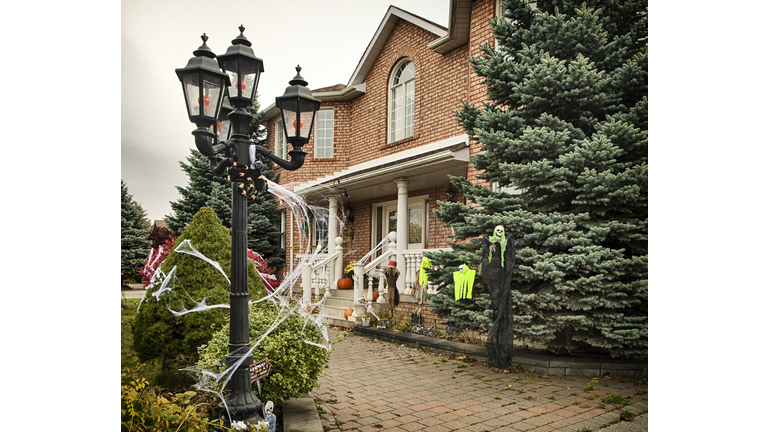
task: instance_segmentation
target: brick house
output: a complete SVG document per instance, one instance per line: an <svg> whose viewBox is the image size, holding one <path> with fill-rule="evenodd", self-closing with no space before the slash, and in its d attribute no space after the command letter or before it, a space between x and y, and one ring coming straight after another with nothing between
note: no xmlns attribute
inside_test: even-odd
<svg viewBox="0 0 768 432"><path fill-rule="evenodd" d="M448 248L447 239L450 229L437 220L431 211L445 201L451 188L447 174L466 177L471 181L479 181L469 158L479 151L480 144L470 141L452 114L460 105L461 99L479 105L485 98L486 90L472 70L467 57L480 55L479 45L494 42L489 20L498 14L500 0L450 0L448 29L391 5L347 83L313 90L312 95L321 101L311 139L303 149L308 153L304 165L297 172L277 168L280 185L291 185L293 192L341 219L342 224L330 217L330 223L314 222L309 237L313 243L328 244L326 257L336 254L332 259L315 259L315 265L304 270L302 284L307 301L312 292L346 300L325 302L328 319L341 318L353 298L371 297L371 288L387 293L379 270L390 260L395 260L402 274L398 282L402 310L418 309L432 323L428 303L418 288L417 275L423 251ZM342 268L353 260L357 262L388 237L395 241L374 254L360 270L366 275L369 286L356 286L353 293L335 289ZM294 215L286 208L282 217L286 257L284 276L294 270L303 252L295 248L299 240ZM273 104L264 110L269 148L279 156L287 158L278 109ZM379 303L385 302L385 296L379 296ZM435 293L435 287L424 288ZM459 192L455 199L463 199Z"/></svg>

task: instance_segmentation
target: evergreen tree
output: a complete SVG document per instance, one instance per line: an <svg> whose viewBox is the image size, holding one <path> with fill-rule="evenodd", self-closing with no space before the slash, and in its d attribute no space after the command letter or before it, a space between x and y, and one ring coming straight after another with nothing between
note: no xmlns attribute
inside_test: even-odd
<svg viewBox="0 0 768 432"><path fill-rule="evenodd" d="M144 212L140 205L133 200L133 196L128 193L127 185L121 179L121 284L128 280L141 281L140 271L143 269L144 263L151 246L151 242L147 238L149 230L149 221L144 217Z"/></svg>
<svg viewBox="0 0 768 432"><path fill-rule="evenodd" d="M452 274L462 262L478 269L482 234L488 234L499 224L515 236L516 262L511 291L517 308L514 325L516 336L545 343L553 354L585 349L610 352L612 356L647 357L647 252L648 217L647 208L647 1L539 1L535 10L524 0L505 0L504 19L494 22L494 33L500 47L483 46L482 55L471 59L472 67L488 87L488 99L480 108L464 102L455 114L467 133L482 144L482 152L471 160L482 172L479 177L501 188L491 188L456 177L451 181L477 204L445 203L434 214L454 228L458 241L451 253L429 254L434 263L445 267L435 275L445 286L432 300L435 312L452 320L455 327L487 330L493 324L488 291L480 276L475 279L474 299L454 300Z"/></svg>
<svg viewBox="0 0 768 432"><path fill-rule="evenodd" d="M165 221L174 234L178 236L191 221L194 215L203 207L212 208L224 226L231 230L231 208L232 184L225 175L216 175L210 170L208 158L195 149L191 149L191 153L186 162L180 162L181 169L189 176L189 184L185 187L176 186L182 197L177 201L170 203L174 214L165 216ZM247 222L248 248L265 256L272 267L281 267L285 261L285 250L279 247L280 232L273 222L280 218L275 197L267 192L257 194L255 199L248 199L248 213ZM259 106L257 101L246 110L254 116L249 128L249 138L252 144L265 146L264 129L261 123L262 115L259 111ZM275 181L271 164L265 162L265 168L261 171L265 177Z"/></svg>
<svg viewBox="0 0 768 432"><path fill-rule="evenodd" d="M162 293L158 302L152 295L160 288L163 280L147 287L145 298L139 308L133 327L134 347L141 362L160 357L164 360L195 361L199 346L208 342L213 334L220 329L229 313L229 309L217 308L201 312L195 312L176 317L170 312L169 307L177 311L185 309L190 310L205 299L205 305L229 304L230 285L220 271L200 258L172 250L161 264L160 270L167 275L175 266L177 281L173 281L174 293ZM231 267L231 236L211 208L204 207L194 217L191 223L176 240L175 245L179 245L186 240L190 240L193 247L209 259L219 263L225 274L229 275ZM250 300L256 300L265 296L266 291L254 267L248 265L248 283Z"/></svg>

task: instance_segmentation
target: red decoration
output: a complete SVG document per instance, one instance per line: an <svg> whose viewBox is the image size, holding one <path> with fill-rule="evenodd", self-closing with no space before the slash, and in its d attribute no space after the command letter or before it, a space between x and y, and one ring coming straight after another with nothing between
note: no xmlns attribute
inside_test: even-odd
<svg viewBox="0 0 768 432"><path fill-rule="evenodd" d="M203 109L204 111L208 109L210 102L210 101L207 95L203 97L204 105ZM200 102L200 99L198 97L197 101L199 105Z"/></svg>
<svg viewBox="0 0 768 432"><path fill-rule="evenodd" d="M240 91L244 93L245 91L245 84L244 80L241 80L236 86Z"/></svg>
<svg viewBox="0 0 768 432"><path fill-rule="evenodd" d="M145 290L147 288L155 272L159 269L160 265L173 248L175 239L171 234L168 239L163 244L153 248L150 252L151 259L144 260L145 266L140 273ZM161 247L163 251L160 251Z"/></svg>

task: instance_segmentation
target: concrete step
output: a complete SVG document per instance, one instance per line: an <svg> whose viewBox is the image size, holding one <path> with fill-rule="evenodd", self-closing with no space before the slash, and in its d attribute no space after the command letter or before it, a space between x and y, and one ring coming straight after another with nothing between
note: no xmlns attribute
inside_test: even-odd
<svg viewBox="0 0 768 432"><path fill-rule="evenodd" d="M288 400L283 402L283 428L284 432L323 432L323 428L313 399L310 396L306 395L300 398Z"/></svg>

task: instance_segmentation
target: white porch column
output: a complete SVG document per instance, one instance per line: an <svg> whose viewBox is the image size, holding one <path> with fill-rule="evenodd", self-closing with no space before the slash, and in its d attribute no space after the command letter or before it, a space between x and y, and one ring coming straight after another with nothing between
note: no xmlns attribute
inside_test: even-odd
<svg viewBox="0 0 768 432"><path fill-rule="evenodd" d="M337 283L338 279L342 277L344 268L343 261L343 238L339 236L340 237L335 237L335 247L334 252L337 256L333 265L334 273L332 279L328 285L332 288L337 289Z"/></svg>
<svg viewBox="0 0 768 432"><path fill-rule="evenodd" d="M364 280L364 265L358 262L354 264L354 278L353 301L353 308L354 312L351 316L354 318L365 316L366 310L365 306L357 303L357 300L364 296L364 288L363 284Z"/></svg>
<svg viewBox="0 0 768 432"><path fill-rule="evenodd" d="M335 243L338 233L338 219L337 215L338 209L338 197L332 196L328 198L329 202L328 211L328 241L327 252L329 255L335 253L335 248L333 248L333 243ZM336 273L337 266L332 261L330 264L330 271L328 287L335 289L337 288L336 283L340 273Z"/></svg>
<svg viewBox="0 0 768 432"><path fill-rule="evenodd" d="M408 208L408 187L409 181L401 178L396 180L398 192L397 201L397 268L400 270L401 274L397 282L397 288L402 294L405 289L405 279L406 261L402 251L407 250L408 242L409 225Z"/></svg>

